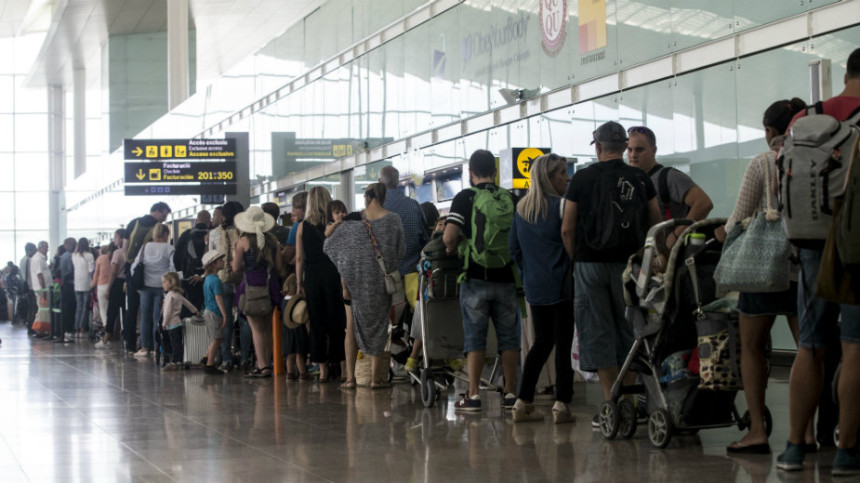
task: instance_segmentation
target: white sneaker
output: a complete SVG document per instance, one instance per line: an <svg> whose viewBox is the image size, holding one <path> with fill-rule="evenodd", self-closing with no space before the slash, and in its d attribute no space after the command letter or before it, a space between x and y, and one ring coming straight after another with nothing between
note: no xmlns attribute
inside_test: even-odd
<svg viewBox="0 0 860 483"><path fill-rule="evenodd" d="M94 348L97 349L105 349L109 347L111 343L110 342L110 341L105 342L102 340L100 340L95 343Z"/></svg>
<svg viewBox="0 0 860 483"><path fill-rule="evenodd" d="M516 423L522 422L541 421L544 419L544 415L536 410L534 404L527 403L518 398L512 408L513 421Z"/></svg>
<svg viewBox="0 0 860 483"><path fill-rule="evenodd" d="M133 357L136 358L147 358L150 356L150 352L144 349L142 349L134 353Z"/></svg>
<svg viewBox="0 0 860 483"><path fill-rule="evenodd" d="M561 402L560 401L556 401L552 409L553 419L553 423L558 424L574 422L576 418L574 414L570 410L569 405Z"/></svg>
<svg viewBox="0 0 860 483"><path fill-rule="evenodd" d="M64 335L64 339L67 340L72 340L75 338L75 334L70 332L66 332Z"/></svg>

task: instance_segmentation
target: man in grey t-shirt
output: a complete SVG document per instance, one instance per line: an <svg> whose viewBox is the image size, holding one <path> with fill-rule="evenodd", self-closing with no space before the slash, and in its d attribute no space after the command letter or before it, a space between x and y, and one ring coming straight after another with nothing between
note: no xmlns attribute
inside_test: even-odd
<svg viewBox="0 0 860 483"><path fill-rule="evenodd" d="M664 219L679 218L687 218L696 221L705 219L712 209L713 204L709 196L686 174L674 168L662 166L656 162L656 137L652 130L643 126L636 126L628 129L629 138L627 150L627 157L630 165L641 169L649 175L658 194L657 198ZM672 246L678 234L682 233L685 227L681 226L676 228L675 232L667 237L667 245Z"/></svg>

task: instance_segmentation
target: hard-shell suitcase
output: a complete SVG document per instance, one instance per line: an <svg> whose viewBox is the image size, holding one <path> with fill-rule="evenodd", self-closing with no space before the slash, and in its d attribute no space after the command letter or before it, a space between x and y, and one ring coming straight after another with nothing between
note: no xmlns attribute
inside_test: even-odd
<svg viewBox="0 0 860 483"><path fill-rule="evenodd" d="M200 364L204 357L206 357L209 344L209 339L203 317L189 317L183 319L184 331L184 353L186 363L195 364Z"/></svg>

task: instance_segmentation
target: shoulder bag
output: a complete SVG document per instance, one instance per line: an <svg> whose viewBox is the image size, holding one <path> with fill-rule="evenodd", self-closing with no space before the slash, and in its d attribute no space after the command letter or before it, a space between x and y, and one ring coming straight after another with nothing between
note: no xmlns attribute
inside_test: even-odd
<svg viewBox="0 0 860 483"><path fill-rule="evenodd" d="M766 205L764 210L740 223L741 226L731 227L722 251L721 257L713 276L719 292L737 291L751 293L768 293L786 291L790 286L791 247L785 232L779 211L773 207L772 199L770 162L773 154L768 153L766 158L765 181Z"/></svg>
<svg viewBox="0 0 860 483"><path fill-rule="evenodd" d="M261 286L250 285L245 275L242 276L242 282L244 286L244 292L239 296L238 307L246 316L265 316L273 312L273 306L269 290L269 286L271 270L267 268L267 276L265 284Z"/></svg>
<svg viewBox="0 0 860 483"><path fill-rule="evenodd" d="M136 290L141 290L145 288L145 247L148 245L145 242L141 248L140 255L140 260L133 270L130 282L131 282L131 287Z"/></svg>
<svg viewBox="0 0 860 483"><path fill-rule="evenodd" d="M383 257L378 247L377 241L374 236L369 222L364 211L360 212L367 232L370 239L375 255L375 257L383 274L385 285L386 293L392 296L392 305L405 302L405 289L401 275L397 269L390 271L386 269Z"/></svg>

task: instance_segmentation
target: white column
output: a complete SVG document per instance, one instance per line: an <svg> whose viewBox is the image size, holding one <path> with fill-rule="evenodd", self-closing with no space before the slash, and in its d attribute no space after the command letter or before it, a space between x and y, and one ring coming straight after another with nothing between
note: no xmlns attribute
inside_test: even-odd
<svg viewBox="0 0 860 483"><path fill-rule="evenodd" d="M66 219L65 212L61 211L62 193L64 186L65 128L65 98L62 86L49 86L47 90L48 100L48 139L49 161L48 169L49 175L49 237L48 241L52 250L59 246L60 241L66 236Z"/></svg>
<svg viewBox="0 0 860 483"><path fill-rule="evenodd" d="M86 71L83 69L75 69L73 73L73 100L74 160L74 178L81 176L86 170Z"/></svg>
<svg viewBox="0 0 860 483"><path fill-rule="evenodd" d="M188 35L189 13L188 0L168 0L167 5L168 73L168 109L172 110L188 97L189 87L189 68Z"/></svg>

